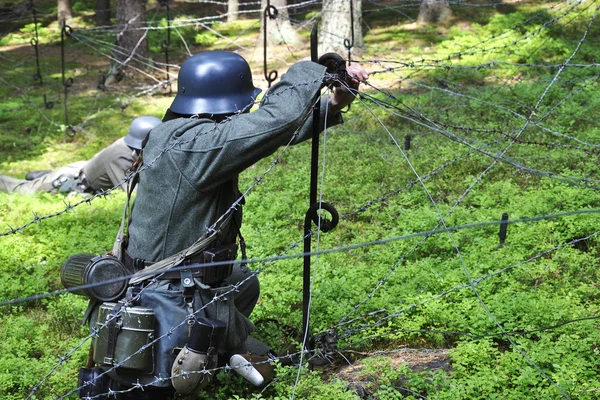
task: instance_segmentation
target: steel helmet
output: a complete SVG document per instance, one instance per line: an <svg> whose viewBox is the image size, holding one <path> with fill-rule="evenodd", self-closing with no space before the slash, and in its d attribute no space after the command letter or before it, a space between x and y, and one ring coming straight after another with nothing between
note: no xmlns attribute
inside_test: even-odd
<svg viewBox="0 0 600 400"><path fill-rule="evenodd" d="M181 67L178 76L178 89L176 97L171 105L170 110L175 113L185 115L207 114L216 115L231 114L248 109L261 91L253 85L250 67L244 58L235 53L224 51L210 51L197 54L186 60Z"/></svg>
<svg viewBox="0 0 600 400"><path fill-rule="evenodd" d="M127 135L124 139L125 144L131 148L137 150L141 150L143 146L141 145L150 131L157 126L163 122L159 118L152 116L141 116L134 119L130 125L129 131Z"/></svg>

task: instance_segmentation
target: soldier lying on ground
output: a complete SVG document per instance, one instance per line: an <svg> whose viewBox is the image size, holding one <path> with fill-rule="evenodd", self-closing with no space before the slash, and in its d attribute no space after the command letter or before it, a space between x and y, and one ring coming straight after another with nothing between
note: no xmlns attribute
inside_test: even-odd
<svg viewBox="0 0 600 400"><path fill-rule="evenodd" d="M93 193L102 190L107 190L116 186L123 180L126 172L138 158L144 140L149 132L155 127L161 123L161 119L151 116L141 116L132 121L127 136L119 139L95 155L90 161L78 161L53 171L38 171L30 172L25 180L19 179L4 175L0 175L0 192L27 194L32 194L38 192L53 192L68 193L73 191ZM124 190L124 186L119 187Z"/></svg>

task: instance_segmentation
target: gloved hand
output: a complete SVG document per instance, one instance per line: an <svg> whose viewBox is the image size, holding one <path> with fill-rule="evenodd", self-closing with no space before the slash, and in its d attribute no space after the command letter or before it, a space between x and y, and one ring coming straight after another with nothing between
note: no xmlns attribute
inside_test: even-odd
<svg viewBox="0 0 600 400"><path fill-rule="evenodd" d="M369 76L369 72L364 69L360 64L353 63L345 68L345 75L344 80L340 86L335 87L333 95L330 99L329 107L332 112L336 113L340 111L345 107L351 104L354 100L358 91L360 83L366 81Z"/></svg>
<svg viewBox="0 0 600 400"><path fill-rule="evenodd" d="M324 78L324 82L325 86L333 87L339 87L345 81L347 73L346 72L346 67L345 60L341 56L336 53L326 53L319 58L318 63L326 67L326 73Z"/></svg>
<svg viewBox="0 0 600 400"><path fill-rule="evenodd" d="M354 100L359 87L360 82L365 82L369 76L369 72L364 69L361 65L356 63L346 66L343 58L335 53L327 53L320 57L318 62L327 68L324 83L326 85L335 88L332 96L329 101L330 112L336 113L340 111L345 107L351 104Z"/></svg>
<svg viewBox="0 0 600 400"><path fill-rule="evenodd" d="M67 194L72 192L83 193L86 191L87 187L82 183L80 179L76 177L72 177L65 175L61 175L56 179L52 183L53 187L58 190L59 193Z"/></svg>
<svg viewBox="0 0 600 400"><path fill-rule="evenodd" d="M77 183L75 177L67 175L61 175L55 179L52 183L53 188L58 190L59 193L68 193L74 190Z"/></svg>

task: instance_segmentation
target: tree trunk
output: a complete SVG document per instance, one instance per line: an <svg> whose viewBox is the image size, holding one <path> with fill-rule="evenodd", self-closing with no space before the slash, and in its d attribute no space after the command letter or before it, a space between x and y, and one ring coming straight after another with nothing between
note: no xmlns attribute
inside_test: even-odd
<svg viewBox="0 0 600 400"><path fill-rule="evenodd" d="M430 23L441 22L447 20L452 17L452 12L448 2L448 0L421 0L418 18L417 17L417 22L422 23Z"/></svg>
<svg viewBox="0 0 600 400"><path fill-rule="evenodd" d="M110 25L110 0L97 0L96 4L96 8L95 15L96 26L105 26Z"/></svg>
<svg viewBox="0 0 600 400"><path fill-rule="evenodd" d="M146 29L146 0L117 0L116 5L116 35L115 46L113 47L111 64L106 84L110 84L114 81L119 81L125 73L127 66L132 66L142 69L146 68L144 63L148 56L147 30Z"/></svg>
<svg viewBox="0 0 600 400"><path fill-rule="evenodd" d="M319 55L329 52L334 52L340 54L345 58L348 57L348 49L345 44L350 45L350 52L353 54L360 54L364 49L364 45L362 33L362 6L360 0L332 0L324 3L321 26L319 28Z"/></svg>
<svg viewBox="0 0 600 400"><path fill-rule="evenodd" d="M63 27L65 25L71 25L72 21L72 11L71 4L70 0L58 0L58 12L57 10L59 26Z"/></svg>
<svg viewBox="0 0 600 400"><path fill-rule="evenodd" d="M239 19L239 13L238 15L239 7L239 1L237 0L228 0L227 17L227 22L230 22L235 21Z"/></svg>
<svg viewBox="0 0 600 400"><path fill-rule="evenodd" d="M302 40L300 36L294 29L291 24L287 7L287 0L270 0L270 5L272 10L271 15L277 15L274 19L267 17L267 37L270 44L279 44L298 45L302 43ZM261 0L261 34L264 33L264 22L265 8L268 6L266 0Z"/></svg>

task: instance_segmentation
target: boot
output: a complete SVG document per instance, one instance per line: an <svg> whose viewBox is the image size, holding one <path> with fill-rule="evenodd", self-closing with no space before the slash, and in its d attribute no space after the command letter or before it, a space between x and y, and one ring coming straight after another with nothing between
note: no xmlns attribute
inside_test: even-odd
<svg viewBox="0 0 600 400"><path fill-rule="evenodd" d="M41 177L53 171L51 170L40 170L36 171L31 171L27 173L25 179L29 181L31 181Z"/></svg>

